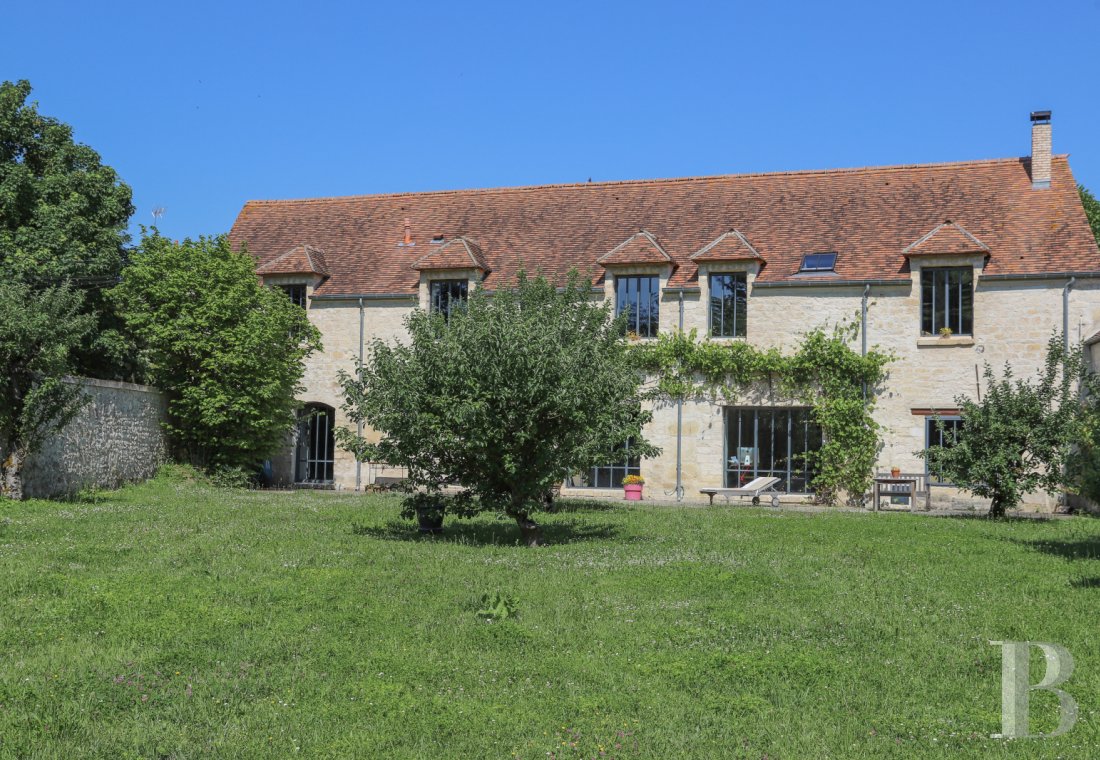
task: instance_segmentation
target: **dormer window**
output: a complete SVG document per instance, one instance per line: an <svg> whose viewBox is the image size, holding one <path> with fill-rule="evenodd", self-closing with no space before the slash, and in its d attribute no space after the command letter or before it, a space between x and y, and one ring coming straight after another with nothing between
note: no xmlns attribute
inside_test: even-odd
<svg viewBox="0 0 1100 760"><path fill-rule="evenodd" d="M297 284L291 284L279 285L278 287L285 292L290 299L295 305L305 309L307 308L306 284Z"/></svg>
<svg viewBox="0 0 1100 760"><path fill-rule="evenodd" d="M836 252L821 252L817 253L804 254L799 272L804 273L831 272L834 271L837 254Z"/></svg>
<svg viewBox="0 0 1100 760"><path fill-rule="evenodd" d="M973 303L974 297L973 282L974 278L973 267L923 267L920 272L921 284L921 331L923 336L969 336L973 334Z"/></svg>
<svg viewBox="0 0 1100 760"><path fill-rule="evenodd" d="M432 311L442 314L445 320L449 320L452 312L465 303L468 297L468 281L463 279L435 280L431 282L430 291L430 305Z"/></svg>

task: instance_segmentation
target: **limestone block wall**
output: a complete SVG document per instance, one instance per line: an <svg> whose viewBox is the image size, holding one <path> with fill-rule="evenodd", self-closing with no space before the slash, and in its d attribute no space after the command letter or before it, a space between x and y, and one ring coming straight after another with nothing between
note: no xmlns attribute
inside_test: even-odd
<svg viewBox="0 0 1100 760"><path fill-rule="evenodd" d="M1019 375L1029 375L1041 368L1049 335L1062 327L1062 292L1066 278L997 281L981 277L979 270L975 288L974 337L921 337L919 273L899 284L872 285L869 292L868 344L892 352L895 358L877 401L876 418L884 427L884 446L876 466L882 471L896 466L907 472L924 472L924 462L914 454L925 446L925 416L914 411L955 408L958 394L974 397L984 389L983 364L988 361L999 374L1007 360ZM755 346L794 350L805 331L859 318L864 286L760 287L750 271L746 340ZM337 409L337 424L348 424L339 408L341 403L336 377L338 369L353 370L358 350L358 303L354 301L313 301L309 314L324 335L325 351L309 361L302 400L322 402ZM719 486L723 481L724 425L722 406L704 401L685 402L682 417L681 455L683 483L689 497L702 486ZM650 495L672 494L676 483L676 406L671 404L653 407L654 418L646 433L664 454L641 465ZM402 321L417 303L416 298L365 302L366 339L398 340L406 337ZM1100 321L1100 280L1078 279L1070 294L1070 339L1089 337L1081 332ZM706 335L708 302L704 291L684 292L684 326ZM660 330L675 330L679 322L679 293L669 290L661 299ZM337 451L336 485L354 488L356 470L351 456ZM770 397L766 389L755 389L738 403L764 406L791 402ZM1053 503L1041 494L1029 496L1030 503L1049 508ZM946 499L969 498L940 487L935 492ZM615 298L610 282L604 289L605 298ZM592 493L583 489L566 489L565 493ZM668 273L661 271L663 285Z"/></svg>
<svg viewBox="0 0 1100 760"><path fill-rule="evenodd" d="M167 407L165 398L157 389L147 386L102 380L82 379L73 381L82 385L90 400L69 424L49 438L39 450L29 458L24 473L26 495L30 498L46 498L73 494L85 488L116 488L125 483L152 477L167 455L162 425L166 418Z"/></svg>
<svg viewBox="0 0 1100 760"><path fill-rule="evenodd" d="M353 427L342 410L343 399L338 378L340 370L354 374L359 356L359 310L358 299L345 300L310 300L309 319L322 332L323 350L308 358L302 383L306 390L299 397L303 403L322 403L335 409L335 425L342 427ZM376 339L389 343L406 338L404 320L417 304L414 298L364 301L364 350L369 352L371 342ZM353 489L356 483L356 462L351 454L337 447L334 466L335 486L342 489ZM275 480L283 485L294 481L292 452L295 442L291 439L286 454L272 461ZM363 467L361 476L364 483L369 482L367 468ZM373 431L366 432L368 439Z"/></svg>

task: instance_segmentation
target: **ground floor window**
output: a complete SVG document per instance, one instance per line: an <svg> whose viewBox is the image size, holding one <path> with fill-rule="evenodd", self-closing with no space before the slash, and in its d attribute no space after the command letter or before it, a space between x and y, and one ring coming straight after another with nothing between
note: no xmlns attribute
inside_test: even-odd
<svg viewBox="0 0 1100 760"><path fill-rule="evenodd" d="M610 465L594 466L582 474L574 476L570 479L569 486L580 488L618 488L622 486L622 480L628 475L640 475L640 458L630 456L630 441L620 449L623 455L623 461Z"/></svg>
<svg viewBox="0 0 1100 760"><path fill-rule="evenodd" d="M927 449L936 446L949 448L955 445L963 428L963 419L958 416L931 416L926 418L925 428L926 432L926 438L925 445ZM931 484L942 485L952 485L944 479L944 475L933 467L928 467L928 479Z"/></svg>
<svg viewBox="0 0 1100 760"><path fill-rule="evenodd" d="M807 455L820 449L822 442L821 428L811 420L811 410L807 408L753 407L730 407L725 409L726 442L725 467L725 486L731 488L741 487L758 477L779 477L780 481L775 488L790 493L808 493L812 491L811 483L816 474Z"/></svg>
<svg viewBox="0 0 1100 760"><path fill-rule="evenodd" d="M296 441L295 472L295 483L306 485L318 485L332 483L334 478L334 453L335 449L333 428L334 408L321 404L307 404L299 413Z"/></svg>

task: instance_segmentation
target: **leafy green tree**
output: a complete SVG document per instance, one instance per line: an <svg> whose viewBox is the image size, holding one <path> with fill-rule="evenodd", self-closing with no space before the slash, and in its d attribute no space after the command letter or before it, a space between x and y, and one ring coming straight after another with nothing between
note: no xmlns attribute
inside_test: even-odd
<svg viewBox="0 0 1100 760"><path fill-rule="evenodd" d="M346 400L344 408L353 423L362 421L381 434L381 441L372 445L347 428L336 431L342 445L362 460L383 461L408 468L407 488L437 493L446 486L464 485L467 511L493 510L514 518L527 545L541 544L541 530L531 515L543 505L544 495L569 474L616 459L614 448L631 440L631 450L642 456L655 456L659 451L644 440L640 429L650 419L639 399L642 378L628 359L623 318L613 320L608 306L590 300L590 284L573 274L561 292L541 277L530 279L521 273L514 289L500 289L491 295L475 290L466 307L452 312L448 320L438 313L413 312L406 323L411 342L391 346L375 340L359 375L340 374Z"/></svg>
<svg viewBox="0 0 1100 760"><path fill-rule="evenodd" d="M263 287L255 276L253 259L244 251L233 251L225 235L173 242L155 233L145 235L126 269L121 283L110 293L128 324L144 345L152 381L169 395L169 432L178 456L206 467L251 467L282 445L294 422L305 358L320 347L320 333L310 324L304 310L293 304L283 291Z"/></svg>
<svg viewBox="0 0 1100 760"><path fill-rule="evenodd" d="M1079 194L1091 229L1098 245L1100 245L1100 201L1083 185L1078 185Z"/></svg>
<svg viewBox="0 0 1100 760"><path fill-rule="evenodd" d="M67 374L114 376L131 373L126 364L133 346L117 328L117 319L102 295L102 288L116 283L122 263L127 223L132 211L130 190L91 148L74 142L71 127L38 113L36 105L27 101L31 91L29 82L0 82L0 493L17 499L22 497L22 471L26 458L48 433L64 424L79 407L82 397L78 386L63 381Z"/></svg>
<svg viewBox="0 0 1100 760"><path fill-rule="evenodd" d="M23 498L22 471L28 455L38 448L47 434L63 426L79 410L84 398L79 385L65 380L74 368L74 352L93 325L93 317L82 312L82 294L67 285L34 290L28 284L0 279L0 496L18 500Z"/></svg>
<svg viewBox="0 0 1100 760"><path fill-rule="evenodd" d="M74 142L72 128L56 119L40 114L35 103L27 102L32 88L26 81L0 83L0 277L7 281L18 280L39 291L68 283L83 295L79 310L94 317L94 329L82 331L79 344L72 347L73 372L102 377L134 376L133 344L119 329L120 323L103 294L103 289L116 283L124 260L124 248L129 239L126 230L132 212L131 191L110 167L103 165L98 154L90 147Z"/></svg>
<svg viewBox="0 0 1100 760"><path fill-rule="evenodd" d="M1017 378L1007 363L1001 378L996 377L987 363L984 373L987 388L979 402L962 395L956 398L963 421L963 428L955 444L949 447L933 447L917 453L928 460L930 468L965 490L991 500L990 517L1003 517L1007 509L1015 508L1026 493L1042 490L1052 493L1073 488L1073 462L1077 444L1085 438L1090 424L1088 415L1082 413L1082 402L1100 389L1081 346L1065 349L1061 335L1055 335L1049 341L1044 366L1035 378Z"/></svg>

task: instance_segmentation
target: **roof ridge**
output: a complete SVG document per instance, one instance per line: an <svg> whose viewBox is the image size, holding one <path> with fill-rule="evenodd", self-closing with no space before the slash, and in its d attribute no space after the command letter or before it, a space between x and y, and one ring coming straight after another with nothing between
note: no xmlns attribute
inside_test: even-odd
<svg viewBox="0 0 1100 760"><path fill-rule="evenodd" d="M704 181L716 181L733 179L868 173L893 173L915 169L944 169L1005 163L1010 164L1028 160L1029 156L1022 156L943 162L933 162L872 166L703 175L681 177L615 180L596 182L554 183L484 188L470 188L359 194L292 199L263 199L246 201L245 205L273 205L322 203L358 200L434 196L446 196L464 194L519 193L551 189L584 188L670 184ZM1052 160L1067 160L1069 154L1057 154L1052 156Z"/></svg>

